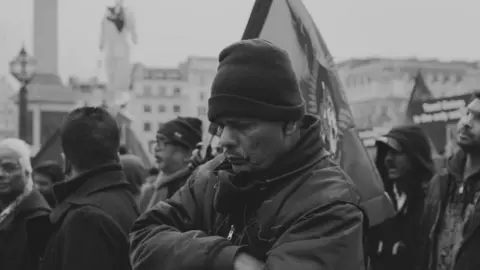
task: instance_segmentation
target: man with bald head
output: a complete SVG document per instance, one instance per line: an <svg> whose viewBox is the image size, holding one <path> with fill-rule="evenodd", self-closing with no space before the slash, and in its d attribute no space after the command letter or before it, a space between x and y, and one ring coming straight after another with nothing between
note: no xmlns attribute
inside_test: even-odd
<svg viewBox="0 0 480 270"><path fill-rule="evenodd" d="M39 232L42 226L36 226L37 221L44 217L48 217L50 210L48 204L41 194L33 189L32 172L32 167L30 163L30 152L29 147L24 141L14 138L11 138L0 141L0 269L5 270L26 270L37 269L39 258L43 250L38 244L44 242L37 238L42 236ZM27 229L32 227L34 231Z"/></svg>

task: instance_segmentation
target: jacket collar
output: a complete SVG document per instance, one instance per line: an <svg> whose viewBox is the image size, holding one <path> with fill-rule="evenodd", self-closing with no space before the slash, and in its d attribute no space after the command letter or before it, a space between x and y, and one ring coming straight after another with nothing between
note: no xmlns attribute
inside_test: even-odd
<svg viewBox="0 0 480 270"><path fill-rule="evenodd" d="M106 164L108 165L103 165L81 174L65 182L58 183L53 186L54 195L58 203L74 203L79 200L83 200L83 198L91 194L105 189L124 186L128 188L128 184L124 173L120 164Z"/></svg>
<svg viewBox="0 0 480 270"><path fill-rule="evenodd" d="M90 203L89 199L89 195L108 189L117 188L124 188L129 191L129 184L126 179L125 175L120 164L107 164L95 168L73 178L68 181L59 183L53 186L53 191L59 205L51 212L50 217L51 223L54 224L61 220L72 206L79 205L85 205Z"/></svg>

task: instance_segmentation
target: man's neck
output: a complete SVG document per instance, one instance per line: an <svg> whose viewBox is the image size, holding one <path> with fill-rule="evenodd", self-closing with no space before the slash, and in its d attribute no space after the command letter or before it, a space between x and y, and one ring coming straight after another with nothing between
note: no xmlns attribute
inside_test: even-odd
<svg viewBox="0 0 480 270"><path fill-rule="evenodd" d="M476 154L468 154L466 160L464 171L464 177L462 178L466 179L479 171L480 171L480 155Z"/></svg>

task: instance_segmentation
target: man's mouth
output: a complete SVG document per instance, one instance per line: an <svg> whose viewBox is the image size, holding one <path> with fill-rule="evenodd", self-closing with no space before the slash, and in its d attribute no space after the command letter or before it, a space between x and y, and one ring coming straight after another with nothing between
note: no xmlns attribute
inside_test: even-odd
<svg viewBox="0 0 480 270"><path fill-rule="evenodd" d="M459 132L459 138L462 139L471 139L472 137L469 133L465 132Z"/></svg>
<svg viewBox="0 0 480 270"><path fill-rule="evenodd" d="M235 165L233 166L238 165L243 165L248 162L247 161L246 159L242 157L228 156L227 157L227 158L230 164Z"/></svg>
<svg viewBox="0 0 480 270"><path fill-rule="evenodd" d="M6 183L0 183L0 190L4 190L9 189L9 185Z"/></svg>
<svg viewBox="0 0 480 270"><path fill-rule="evenodd" d="M389 168L386 170L390 173L396 173L397 169L396 171L396 168Z"/></svg>

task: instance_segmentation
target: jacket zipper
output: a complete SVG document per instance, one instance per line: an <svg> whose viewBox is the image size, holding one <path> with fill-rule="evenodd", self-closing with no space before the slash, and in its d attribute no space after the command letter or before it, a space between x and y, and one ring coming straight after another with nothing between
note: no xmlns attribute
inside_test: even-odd
<svg viewBox="0 0 480 270"><path fill-rule="evenodd" d="M231 225L230 230L227 237L227 240L231 241L235 232L235 226L233 225Z"/></svg>

